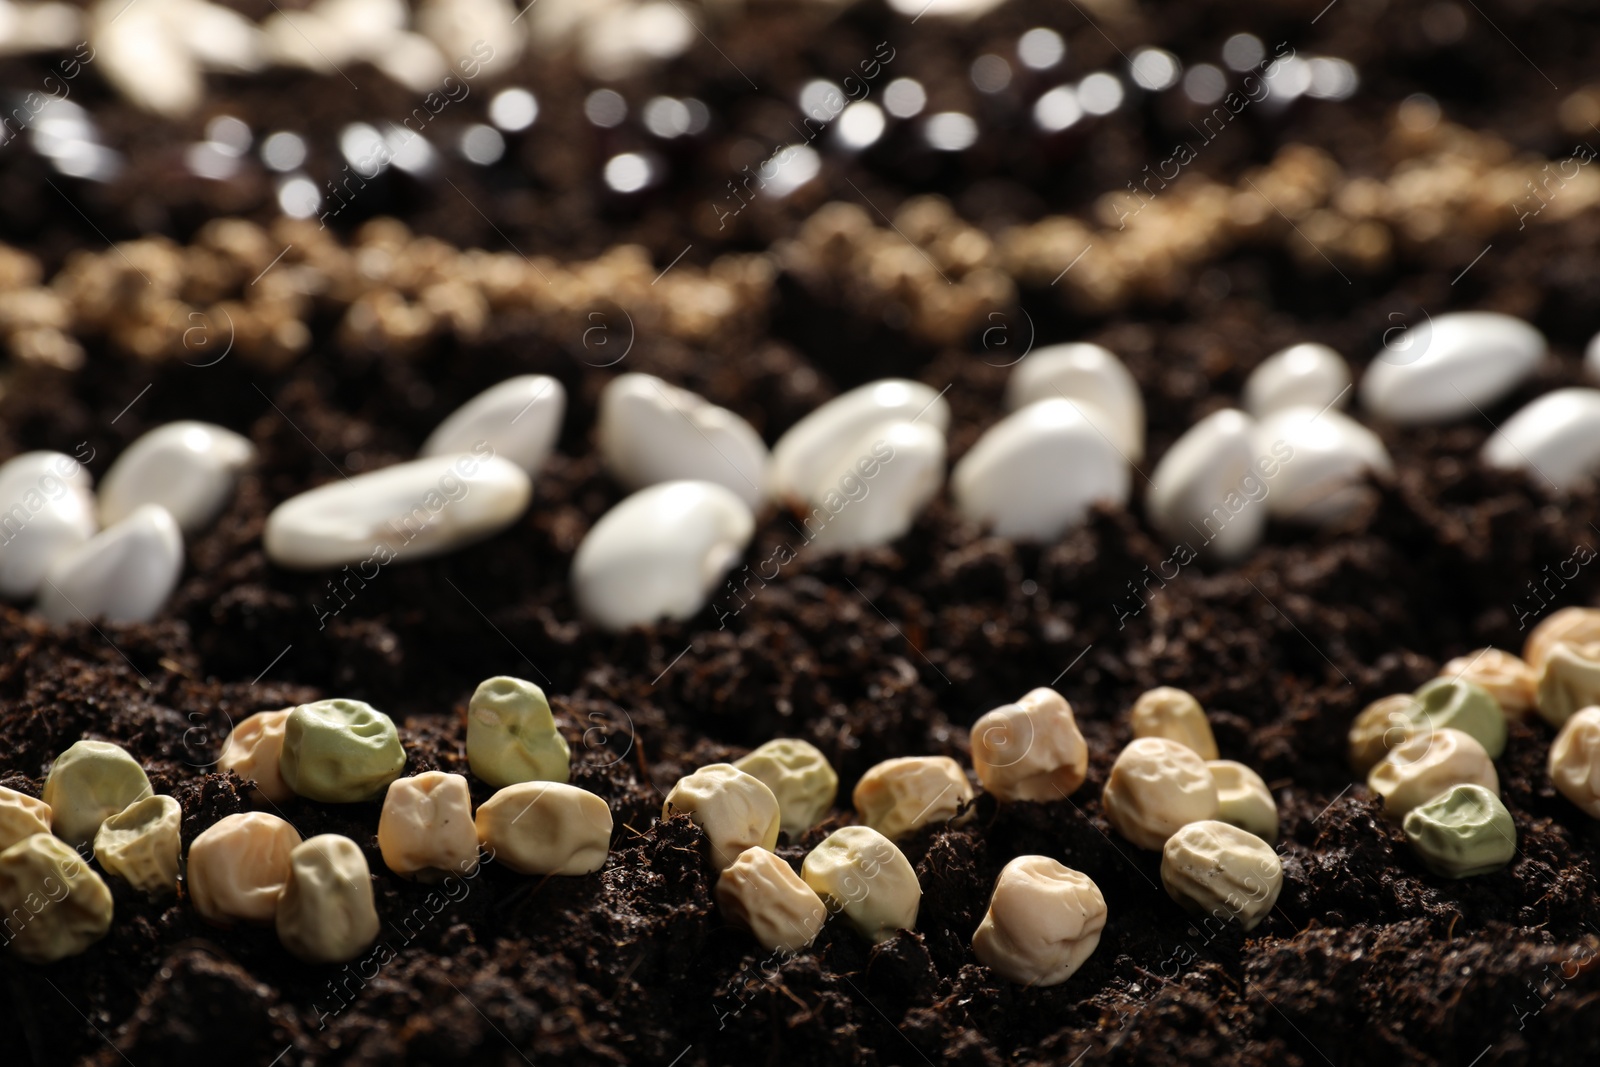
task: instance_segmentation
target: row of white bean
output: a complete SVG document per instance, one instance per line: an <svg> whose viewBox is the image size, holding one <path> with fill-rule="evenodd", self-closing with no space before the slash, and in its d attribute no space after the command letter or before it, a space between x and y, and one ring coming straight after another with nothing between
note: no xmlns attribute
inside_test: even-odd
<svg viewBox="0 0 1600 1067"><path fill-rule="evenodd" d="M646 375L625 375L611 383L601 401L599 444L606 465L625 485L648 486L604 515L577 550L573 571L574 593L585 616L611 629L695 615L749 544L756 510L770 498L804 516L803 537L814 550L835 551L884 544L902 536L940 487L949 409L941 394L921 383L892 379L869 383L828 402L793 426L767 454L754 430L735 414ZM1148 480L1145 512L1159 532L1224 560L1240 559L1260 543L1268 517L1320 526L1344 521L1366 501L1366 474L1392 470L1391 458L1375 433L1339 410L1353 385L1346 361L1327 346L1302 343L1264 360L1245 383L1245 410L1226 408L1198 422L1171 447ZM1137 383L1114 354L1094 344L1065 344L1034 351L1013 371L1006 394L1011 413L986 431L950 473L952 499L962 516L1014 540L1052 541L1082 521L1095 502L1126 504L1144 449L1145 413ZM1546 340L1528 323L1496 313L1465 312L1432 319L1374 360L1361 383L1362 404L1373 417L1394 424L1438 423L1478 413L1519 386L1546 355ZM1563 490L1600 465L1600 390L1553 392L1513 419L1483 449L1486 463L1539 471Z"/></svg>
<svg viewBox="0 0 1600 1067"><path fill-rule="evenodd" d="M602 392L596 438L606 469L633 493L600 518L575 553L571 578L583 616L610 630L697 614L749 545L758 511L772 501L804 517L797 529L814 551L837 552L886 544L904 535L944 482L950 409L941 392L914 381L885 378L845 393L802 418L770 449L742 417L655 377L636 373L617 376ZM137 440L111 467L96 501L82 466L60 453L25 453L0 468L0 594L31 597L54 622L101 616L117 621L145 620L159 612L182 570L182 538L214 520L255 451L246 439L217 426L182 421L160 427ZM1351 388L1350 368L1327 346L1302 343L1267 358L1245 383L1244 408L1215 411L1182 435L1148 477L1145 512L1158 532L1225 561L1243 557L1259 543L1268 517L1319 525L1340 522L1363 503L1366 473L1392 469L1378 436L1339 409ZM417 460L323 485L280 504L269 516L263 538L267 555L281 567L314 570L415 559L456 549L508 528L524 512L565 417L565 390L551 377L525 374L495 385L454 412L428 437ZM1005 396L1011 412L986 431L950 473L952 500L962 516L1013 540L1050 541L1083 521L1093 503L1126 504L1145 449L1145 405L1135 380L1115 355L1100 346L1074 343L1033 351L1012 373ZM1361 382L1362 405L1376 418L1395 424L1443 422L1480 412L1517 387L1546 355L1545 339L1526 322L1491 312L1440 315L1374 361ZM1482 456L1493 467L1523 468L1564 491L1600 466L1600 389L1562 389L1537 399L1491 436ZM1600 368L1600 347L1591 346L1590 366Z"/></svg>

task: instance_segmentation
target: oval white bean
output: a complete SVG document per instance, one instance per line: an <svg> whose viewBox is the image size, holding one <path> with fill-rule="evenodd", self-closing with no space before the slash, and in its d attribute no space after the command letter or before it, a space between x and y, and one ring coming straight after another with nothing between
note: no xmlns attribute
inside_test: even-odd
<svg viewBox="0 0 1600 1067"><path fill-rule="evenodd" d="M768 449L753 427L740 416L697 395L648 374L628 373L613 379L601 393L596 437L602 459L613 476L630 490L672 480L699 480L718 483L738 495L754 512L764 503Z"/></svg>
<svg viewBox="0 0 1600 1067"><path fill-rule="evenodd" d="M1100 345L1085 343L1066 343L1036 349L1018 364L1008 380L1006 399L1009 410L1017 410L1039 400L1061 397L1085 403L1085 415L1135 464L1144 457L1145 413L1142 396L1136 381L1116 355Z"/></svg>
<svg viewBox="0 0 1600 1067"><path fill-rule="evenodd" d="M900 422L874 428L856 441L845 454L842 466L828 475L821 484L826 491L813 504L812 516L817 519L817 507L828 507L827 523L818 526L812 546L829 553L886 545L904 535L944 482L945 440L943 432L923 423ZM860 463L869 459L877 469L871 479L862 477ZM880 463L874 460L886 451L889 456ZM834 513L830 501L838 501L839 512Z"/></svg>
<svg viewBox="0 0 1600 1067"><path fill-rule="evenodd" d="M240 472L255 458L255 448L247 438L222 427L198 421L177 421L160 426L139 437L118 456L102 481L98 492L100 519L107 527L126 517L142 504L156 504L166 508L183 532L191 535L209 526L222 511L234 491Z"/></svg>
<svg viewBox="0 0 1600 1067"><path fill-rule="evenodd" d="M1244 406L1250 414L1259 419L1283 409L1296 406L1341 407L1347 402L1351 383L1350 369L1344 359L1329 346L1316 343L1302 343L1288 347L1268 357L1251 372L1244 385Z"/></svg>
<svg viewBox="0 0 1600 1067"><path fill-rule="evenodd" d="M370 560L380 563L419 559L448 552L496 534L514 522L524 511L532 494L530 478L520 466L486 451L473 454L448 454L415 460L322 485L282 503L268 515L263 541L268 557L279 566L303 570L330 568Z"/></svg>
<svg viewBox="0 0 1600 1067"><path fill-rule="evenodd" d="M969 520L990 525L997 536L1019 540L1051 541L1085 520L1091 505L1101 500L1119 506L1127 501L1130 485L1129 464L1113 443L1094 426L1079 403L1058 397L1030 404L991 427L953 469L951 483L957 506Z"/></svg>
<svg viewBox="0 0 1600 1067"><path fill-rule="evenodd" d="M1279 475L1273 480L1267 506L1272 517L1321 526L1342 521L1363 506L1372 497L1372 489L1364 483L1368 472L1390 473L1394 467L1379 437L1350 417L1332 409L1295 407L1274 413L1257 426L1256 447L1263 451L1282 443L1292 450L1292 457L1283 462Z"/></svg>
<svg viewBox="0 0 1600 1067"><path fill-rule="evenodd" d="M160 506L147 503L85 543L60 556L48 571L37 605L40 614L57 624L104 618L113 622L143 622L155 617L168 600L181 574L184 558L182 534L172 516Z"/></svg>
<svg viewBox="0 0 1600 1067"><path fill-rule="evenodd" d="M1215 558L1234 561L1248 554L1259 543L1269 512L1260 502L1267 490L1260 470L1278 468L1267 452L1271 466L1258 469L1253 419L1238 409L1224 409L1201 419L1173 444L1153 471L1145 509L1152 524L1165 537L1191 544L1198 538Z"/></svg>
<svg viewBox="0 0 1600 1067"><path fill-rule="evenodd" d="M1600 472L1600 390L1581 388L1559 389L1538 397L1506 420L1482 447L1482 460L1491 467L1524 470L1535 483L1566 491Z"/></svg>
<svg viewBox="0 0 1600 1067"><path fill-rule="evenodd" d="M54 452L26 452L0 465L0 595L16 598L32 596L37 592L49 567L60 555L87 542L97 532L96 507L88 471L73 457Z"/></svg>
<svg viewBox="0 0 1600 1067"><path fill-rule="evenodd" d="M550 454L560 431L565 407L565 389L557 379L544 375L521 375L501 382L472 398L443 420L425 441L418 455L428 457L474 452L484 443L497 455L521 467L532 478L537 476Z"/></svg>
<svg viewBox="0 0 1600 1067"><path fill-rule="evenodd" d="M667 618L680 621L702 610L710 593L743 552L754 530L754 517L743 501L724 486L698 480L661 483L631 495L602 516L581 542L574 557L571 574L573 593L585 618L606 629L617 631Z"/></svg>
<svg viewBox="0 0 1600 1067"><path fill-rule="evenodd" d="M878 426L906 420L929 425L942 434L949 427L949 406L940 392L918 382L902 379L883 379L860 386L822 405L787 430L773 447L770 488L774 497L797 507L813 499L829 474L854 457L848 454L856 441Z"/></svg>
<svg viewBox="0 0 1600 1067"><path fill-rule="evenodd" d="M1537 329L1516 317L1490 312L1455 312L1405 327L1403 334L1392 331L1391 341L1368 367L1359 386L1363 404L1375 416L1398 423L1417 424L1443 422L1470 415L1493 404L1517 387L1546 355L1546 340Z"/></svg>

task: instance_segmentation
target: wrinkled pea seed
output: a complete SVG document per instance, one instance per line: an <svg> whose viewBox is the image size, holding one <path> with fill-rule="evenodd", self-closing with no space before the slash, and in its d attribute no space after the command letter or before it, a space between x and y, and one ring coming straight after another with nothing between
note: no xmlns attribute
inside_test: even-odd
<svg viewBox="0 0 1600 1067"><path fill-rule="evenodd" d="M1561 727L1573 713L1585 707L1600 704L1600 642L1581 645L1559 643L1550 649L1537 674L1536 689L1536 708L1541 717L1557 728Z"/></svg>
<svg viewBox="0 0 1600 1067"><path fill-rule="evenodd" d="M286 720L280 767L284 782L299 796L328 803L352 803L378 798L404 768L406 757L393 720L362 701L331 699L297 706Z"/></svg>
<svg viewBox="0 0 1600 1067"><path fill-rule="evenodd" d="M729 922L748 930L767 951L797 952L812 943L827 918L827 910L818 894L781 858L763 848L753 847L744 851L722 874L715 891L719 907Z"/></svg>
<svg viewBox="0 0 1600 1067"><path fill-rule="evenodd" d="M234 772L247 781L252 781L260 798L275 804L287 803L294 795L281 774L281 759L287 721L293 708L281 710L259 712L249 716L233 728L229 735L217 764L218 770Z"/></svg>
<svg viewBox="0 0 1600 1067"><path fill-rule="evenodd" d="M995 708L978 719L970 730L972 760L975 772L984 789L1001 801L1053 801L1069 796L1081 786L1087 774L1088 750L1069 703L1052 689L1040 687L1029 692L1014 703Z"/></svg>
<svg viewBox="0 0 1600 1067"><path fill-rule="evenodd" d="M1426 683L1415 692L1419 730L1449 728L1458 729L1479 741L1491 758L1497 758L1504 749L1507 731L1505 715L1495 698L1481 686L1463 679L1437 678Z"/></svg>
<svg viewBox="0 0 1600 1067"><path fill-rule="evenodd" d="M755 777L771 789L780 806L780 828L793 837L815 825L827 815L837 796L838 776L821 751L804 740L784 738L769 741L733 763L735 767Z"/></svg>
<svg viewBox="0 0 1600 1067"><path fill-rule="evenodd" d="M477 809L475 824L478 841L490 849L495 860L512 870L532 875L585 875L601 869L607 857L613 825L611 812L603 797L565 783L529 782L504 787Z"/></svg>
<svg viewBox="0 0 1600 1067"><path fill-rule="evenodd" d="M1485 648L1451 660L1442 667L1439 674L1441 678L1458 678L1480 685L1492 695L1508 717L1525 715L1534 709L1536 683L1534 673L1526 662L1514 654L1495 648Z"/></svg>
<svg viewBox="0 0 1600 1067"><path fill-rule="evenodd" d="M1219 754L1210 725L1198 700L1184 690L1172 687L1158 687L1142 694L1135 703L1130 715L1134 738L1165 738L1183 744L1198 754L1202 760L1216 760Z"/></svg>
<svg viewBox="0 0 1600 1067"><path fill-rule="evenodd" d="M1411 694L1392 694L1371 703L1359 713L1353 722L1348 735L1349 766L1358 774L1364 776L1391 750L1408 740L1419 731L1418 700Z"/></svg>
<svg viewBox="0 0 1600 1067"><path fill-rule="evenodd" d="M923 826L952 819L973 797L973 790L959 764L949 757L901 757L882 762L869 769L858 782L853 794L853 804L862 822L893 840L907 835Z"/></svg>
<svg viewBox="0 0 1600 1067"><path fill-rule="evenodd" d="M377 834L380 851L386 865L399 876L435 883L451 874L465 874L476 865L479 851L467 779L461 775L432 771L396 780L389 785L380 815Z"/></svg>
<svg viewBox="0 0 1600 1067"><path fill-rule="evenodd" d="M107 742L79 740L57 758L48 775L42 793L42 800L51 807L53 831L73 847L90 843L105 818L152 794L152 789L143 768L121 747Z"/></svg>
<svg viewBox="0 0 1600 1067"><path fill-rule="evenodd" d="M287 821L261 811L227 815L197 836L190 845L186 867L187 889L197 911L206 920L225 927L238 921L271 922L275 917L279 896L288 877L291 852L302 843L300 836Z"/></svg>
<svg viewBox="0 0 1600 1067"><path fill-rule="evenodd" d="M51 832L52 813L49 805L42 801L10 788L0 787L0 851L34 834Z"/></svg>
<svg viewBox="0 0 1600 1067"><path fill-rule="evenodd" d="M771 790L761 781L731 765L723 763L708 765L679 780L665 799L662 818L670 818L677 813L687 813L703 830L710 845L712 862L718 871L725 869L748 847L761 847L770 851L776 844L781 819L778 801Z"/></svg>
<svg viewBox="0 0 1600 1067"><path fill-rule="evenodd" d="M1014 858L1000 872L986 914L970 942L978 960L1010 981L1031 986L1052 986L1066 981L1087 961L1098 945L1107 917L1107 907L1101 891L1091 878L1048 857L1033 855Z"/></svg>
<svg viewBox="0 0 1600 1067"><path fill-rule="evenodd" d="M4 918L9 950L30 963L47 963L83 952L108 932L113 916L113 898L104 881L63 840L48 834L33 834L0 852L0 912Z"/></svg>
<svg viewBox="0 0 1600 1067"><path fill-rule="evenodd" d="M1600 819L1600 707L1588 707L1571 716L1561 729L1551 747L1547 763L1548 772L1556 789L1571 802L1591 817Z"/></svg>
<svg viewBox="0 0 1600 1067"><path fill-rule="evenodd" d="M1164 844L1160 878L1169 895L1192 913L1208 915L1223 922L1238 921L1245 931L1251 930L1269 914L1282 889L1282 863L1266 841L1235 826L1215 820L1203 820L1183 826Z"/></svg>
<svg viewBox="0 0 1600 1067"><path fill-rule="evenodd" d="M1481 785L1463 784L1453 787L1411 810L1403 820L1403 830L1407 839L1429 869L1440 875L1458 879L1491 872L1508 864L1515 853L1516 831L1510 813L1497 795Z"/></svg>
<svg viewBox="0 0 1600 1067"><path fill-rule="evenodd" d="M1600 609L1571 606L1556 611L1537 624L1526 639L1522 658L1536 677L1551 651L1559 643L1573 643L1581 645L1600 641Z"/></svg>
<svg viewBox="0 0 1600 1067"><path fill-rule="evenodd" d="M1216 787L1219 801L1217 819L1242 829L1274 845L1278 836L1279 818L1275 800L1262 778L1251 768L1235 761L1217 760L1205 763Z"/></svg>
<svg viewBox="0 0 1600 1067"><path fill-rule="evenodd" d="M354 959L375 941L379 928L369 867L361 849L350 838L325 833L305 840L290 852L288 872L276 910L275 923L280 942L296 957L311 963L339 963Z"/></svg>
<svg viewBox="0 0 1600 1067"><path fill-rule="evenodd" d="M1384 799L1385 814L1395 820L1453 786L1460 784L1479 784L1498 794L1498 778L1493 764L1483 746L1471 736L1458 730L1448 728L1414 736L1388 753L1368 774L1368 787Z"/></svg>
<svg viewBox="0 0 1600 1067"><path fill-rule="evenodd" d="M139 800L101 823L94 842L94 857L106 871L128 882L133 888L151 894L176 892L180 851L181 806L172 796L158 795Z"/></svg>
<svg viewBox="0 0 1600 1067"><path fill-rule="evenodd" d="M833 912L841 912L860 935L875 943L891 939L898 931L914 929L921 899L921 888L913 868L902 852L885 836L868 826L847 826L829 835L803 860L802 877Z"/></svg>
<svg viewBox="0 0 1600 1067"><path fill-rule="evenodd" d="M532 781L569 782L570 773L570 747L558 730L543 689L529 681L507 676L497 676L480 683L468 704L467 751L470 768L477 777L497 788Z"/></svg>
<svg viewBox="0 0 1600 1067"><path fill-rule="evenodd" d="M1159 849L1174 832L1187 823L1215 818L1219 803L1215 784L1204 762L1190 747L1166 738L1140 738L1127 745L1114 763L1101 797L1107 818L1121 835L1140 848Z"/></svg>

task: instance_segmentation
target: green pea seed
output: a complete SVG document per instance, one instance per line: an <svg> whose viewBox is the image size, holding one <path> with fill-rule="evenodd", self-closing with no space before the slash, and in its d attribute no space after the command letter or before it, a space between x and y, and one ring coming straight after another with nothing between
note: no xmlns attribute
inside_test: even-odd
<svg viewBox="0 0 1600 1067"><path fill-rule="evenodd" d="M1416 702L1405 714L1425 730L1452 728L1468 734L1482 745L1491 759L1498 758L1504 749L1507 735L1506 717L1497 700L1487 690L1473 682L1454 678L1436 678L1423 685L1414 694Z"/></svg>
<svg viewBox="0 0 1600 1067"><path fill-rule="evenodd" d="M1515 852L1516 832L1510 813L1498 796L1483 786L1472 784L1456 785L1409 812L1402 823L1405 836L1426 865L1437 874L1452 878L1462 878L1492 872L1508 864Z"/></svg>
<svg viewBox="0 0 1600 1067"><path fill-rule="evenodd" d="M766 784L780 802L781 829L793 836L800 834L825 818L836 797L838 781L837 775L820 750L804 740L785 738L770 740L732 764Z"/></svg>
<svg viewBox="0 0 1600 1067"><path fill-rule="evenodd" d="M377 798L402 771L407 760L393 720L362 701L330 699L294 707L287 720L279 771L292 792L309 799L332 803L353 803Z"/></svg>
<svg viewBox="0 0 1600 1067"><path fill-rule="evenodd" d="M51 807L53 832L74 847L93 841L102 822L135 802L153 795L143 767L118 745L99 741L79 740L57 758L48 775L42 793L43 802Z"/></svg>
<svg viewBox="0 0 1600 1067"><path fill-rule="evenodd" d="M556 728L546 696L538 685L509 676L497 676L479 684L468 706L467 753L471 770L478 778L498 788L531 781L567 783L570 776L570 746Z"/></svg>

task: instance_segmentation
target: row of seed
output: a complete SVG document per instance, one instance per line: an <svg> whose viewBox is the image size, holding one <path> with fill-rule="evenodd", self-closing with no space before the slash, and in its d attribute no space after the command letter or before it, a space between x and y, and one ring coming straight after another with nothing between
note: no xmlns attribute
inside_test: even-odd
<svg viewBox="0 0 1600 1067"><path fill-rule="evenodd" d="M265 804L297 796L336 804L384 797L377 838L386 866L405 878L435 879L476 867L481 845L512 869L531 874L585 874L604 865L612 823L603 799L567 785L570 752L537 685L497 677L481 684L469 705L467 756L473 773L501 790L473 815L466 777L436 771L400 779L406 757L392 720L359 701L329 700L250 717L230 735L218 767L247 777ZM1365 709L1351 730L1351 758L1429 868L1453 878L1485 873L1510 861L1516 837L1491 761L1505 748L1507 715L1535 710L1560 728L1548 764L1556 788L1590 815L1600 817L1600 611L1569 607L1531 633L1523 659L1492 649L1459 659L1415 693L1386 698ZM796 951L813 941L830 911L876 942L915 925L921 886L895 840L928 824L965 818L975 793L963 769L948 757L903 757L879 763L862 777L852 798L861 825L844 827L820 843L796 874L772 853L781 830L795 836L827 817L838 779L819 750L802 741L779 738L736 762L704 767L676 783L662 814L687 813L706 833L724 912L771 950ZM178 882L180 809L173 798L153 795L142 767L115 744L80 740L53 763L41 800L0 789L0 901L12 917L14 951L42 961L82 951L110 927L111 894L73 849L91 844L102 868L146 892L172 891ZM1130 716L1134 739L1117 758L1102 795L1107 821L1133 845L1163 851L1163 884L1185 906L1254 927L1272 907L1281 886L1275 801L1258 775L1243 765L1220 759L1203 708L1182 690L1163 688L1141 695ZM286 820L256 811L226 817L195 839L188 857L188 888L199 913L213 922L274 921L290 950L309 960L349 959L370 944L377 923L365 858L354 842L329 834L303 842ZM1019 982L1063 981L1087 958L1104 924L1105 905L1092 880L1045 857L1020 857L1004 871L973 947L981 960ZM980 718L971 731L972 767L981 785L1002 803L1066 798L1084 782L1088 749L1066 700L1040 688Z"/></svg>
<svg viewBox="0 0 1600 1067"><path fill-rule="evenodd" d="M480 684L468 708L468 758L472 773L498 789L473 815L467 778L435 771L400 778L407 758L393 720L360 701L333 699L250 716L231 732L217 767L248 779L257 802L273 807L296 795L328 804L383 800L377 835L380 853L389 869L404 878L433 881L475 869L483 847L495 861L522 874L580 875L600 869L609 851L613 819L603 798L567 784L570 752L537 685L499 676ZM106 934L112 921L112 893L76 852L90 845L100 868L151 895L178 891L181 807L173 797L154 795L144 768L115 744L82 739L53 762L40 799L0 787L0 901L12 950L24 959L43 963L82 952ZM188 894L203 919L225 926L241 921L274 923L285 946L300 958L323 963L352 959L372 943L378 928L368 863L358 844L342 835L322 834L303 841L287 819L261 811L227 815L194 838L184 866Z"/></svg>
<svg viewBox="0 0 1600 1067"><path fill-rule="evenodd" d="M760 511L771 501L803 516L805 541L823 553L877 547L903 536L944 483L950 409L942 393L916 381L874 381L826 402L789 429L771 449L739 415L647 374L622 374L601 392L596 440L607 471L634 492L596 522L574 555L571 578L576 605L588 621L612 630L693 616L748 547ZM255 450L247 440L220 427L188 421L160 426L133 443L109 470L97 504L81 466L58 453L30 453L0 465L0 512L8 525L0 546L0 593L40 596L41 610L56 623L98 617L142 622L160 611L183 569L182 533L195 534L218 515ZM565 391L553 377L522 374L486 390L443 419L413 460L317 487L279 504L267 519L262 545L274 563L298 570L365 569L458 548L506 529L522 515L564 420ZM1309 344L1289 347L1260 364L1245 385L1247 411L1224 408L1191 427L1161 458L1145 508L1156 529L1219 559L1239 558L1256 546L1270 517L1315 525L1341 521L1366 499L1365 476L1393 466L1377 435L1337 410L1351 388L1351 370L1333 349ZM1125 505L1145 443L1145 410L1138 385L1116 355L1094 344L1063 344L1031 352L1011 374L1005 401L1012 412L992 425L949 472L953 502L965 519L1013 540L1053 541L1083 521L1096 502ZM1369 412L1397 424L1443 421L1494 402L1522 381L1548 353L1543 335L1525 322L1494 312L1444 314L1427 326L1416 361L1373 363L1361 381ZM1484 448L1491 466L1530 466L1567 489L1600 463L1600 435L1591 440L1600 390L1561 390L1520 412ZM1439 382L1473 384L1459 398L1443 396ZM104 580L113 560L127 580Z"/></svg>
<svg viewBox="0 0 1600 1067"><path fill-rule="evenodd" d="M467 778L437 770L400 778L406 757L393 721L360 701L328 700L250 716L230 734L218 766L248 780L257 803L273 807L296 796L330 804L384 799L376 836L384 864L401 877L430 881L475 870L485 848L495 861L526 875L582 875L601 869L608 853L613 817L601 797L566 784L570 752L537 685L502 676L480 684L469 704L467 748L471 772L499 790L473 814ZM665 800L663 818L686 813L706 834L723 913L770 950L796 952L814 940L828 915L841 912L858 932L876 942L915 926L922 893L915 872L894 841L928 824L966 818L975 792L962 768L948 757L904 757L879 763L863 776L852 797L860 824L838 829L811 851L798 875L772 852L781 830L795 837L828 816L838 779L820 751L803 741L779 738L731 764L706 766L678 781ZM13 950L38 963L82 952L109 931L113 899L103 880L73 850L92 842L100 868L148 894L176 892L180 866L180 806L171 796L155 796L140 764L115 744L80 740L54 761L40 801L11 790L0 791L0 906L17 918ZM1281 875L1269 844L1225 819L1275 839L1276 807L1260 778L1244 766L1220 759L1199 703L1181 690L1159 689L1141 696L1132 713L1135 740L1116 762L1103 799L1112 825L1140 847L1165 847L1162 880L1184 906L1254 925L1276 897ZM353 959L369 946L379 930L368 863L357 842L330 833L303 840L285 818L255 810L226 816L194 838L185 863L187 892L201 916L214 924L273 923L289 952L315 963ZM1105 922L1106 902L1091 878L1044 856L1024 856L1006 865L972 945L979 959L1012 980L1041 985L1064 981L1091 955ZM972 729L973 769L981 785L1002 803L1064 799L1085 781L1088 751L1069 704L1051 689L1038 689L981 717Z"/></svg>

